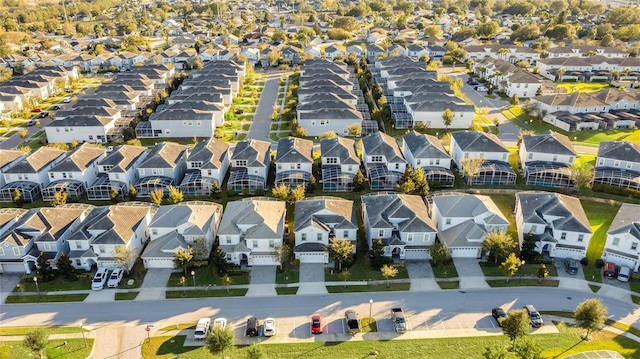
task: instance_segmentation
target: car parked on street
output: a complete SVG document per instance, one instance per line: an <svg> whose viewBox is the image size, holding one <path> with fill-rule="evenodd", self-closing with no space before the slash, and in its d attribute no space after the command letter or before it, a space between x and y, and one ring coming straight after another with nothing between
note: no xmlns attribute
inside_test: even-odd
<svg viewBox="0 0 640 359"><path fill-rule="evenodd" d="M311 317L311 333L314 334L318 334L322 333L322 319L320 315L316 314Z"/></svg>
<svg viewBox="0 0 640 359"><path fill-rule="evenodd" d="M70 103L71 101L71 97L67 97L69 96L66 97L63 99L63 103Z"/></svg>
<svg viewBox="0 0 640 359"><path fill-rule="evenodd" d="M482 85L478 85L477 87L476 85L474 89L479 92L484 92L488 91L487 87L486 87Z"/></svg>
<svg viewBox="0 0 640 359"><path fill-rule="evenodd" d="M39 115L40 118L44 118L49 116L49 112L48 112L44 111L46 112L41 112Z"/></svg>
<svg viewBox="0 0 640 359"><path fill-rule="evenodd" d="M527 312L529 316L531 326L535 328L541 327L543 325L543 321L540 314L539 313L533 305L527 305L523 307Z"/></svg>
<svg viewBox="0 0 640 359"><path fill-rule="evenodd" d="M194 339L199 340L207 339L206 338L210 329L210 325L211 321L210 318L202 318L198 320L194 334Z"/></svg>
<svg viewBox="0 0 640 359"><path fill-rule="evenodd" d="M60 108L60 106L59 105L55 105L50 109L55 110L59 110Z"/></svg>
<svg viewBox="0 0 640 359"><path fill-rule="evenodd" d="M264 319L263 326L263 335L266 337L270 337L275 335L276 333L276 320L273 318L269 317L269 318Z"/></svg>
<svg viewBox="0 0 640 359"><path fill-rule="evenodd" d="M28 121L27 124L28 127L35 126L37 123L37 121L32 119Z"/></svg>
<svg viewBox="0 0 640 359"><path fill-rule="evenodd" d="M492 309L492 315L495 319L499 326L502 327L502 322L507 316L506 312L501 308L500 307L496 307Z"/></svg>
<svg viewBox="0 0 640 359"><path fill-rule="evenodd" d="M245 335L250 337L257 336L258 336L258 332L259 322L257 318L253 317L247 320L246 328L245 331Z"/></svg>
<svg viewBox="0 0 640 359"><path fill-rule="evenodd" d="M91 285L92 290L102 290L104 287L107 281L108 277L108 269L104 268L99 268L96 273L92 281L92 287Z"/></svg>
<svg viewBox="0 0 640 359"><path fill-rule="evenodd" d="M225 318L217 318L215 319L214 320L213 325L212 327L214 331L217 328L223 329L226 327L227 323L227 319Z"/></svg>
<svg viewBox="0 0 640 359"><path fill-rule="evenodd" d="M570 259L566 259L565 262L565 268L567 273L571 275L576 275L578 272L578 263L576 260Z"/></svg>
<svg viewBox="0 0 640 359"><path fill-rule="evenodd" d="M361 331L360 320L358 314L353 310L347 310L345 313L345 319L349 335L350 334L355 334Z"/></svg>
<svg viewBox="0 0 640 359"><path fill-rule="evenodd" d="M42 109L40 108L35 108L30 111L33 113L38 113L42 112Z"/></svg>
<svg viewBox="0 0 640 359"><path fill-rule="evenodd" d="M117 288L119 285L122 279L124 274L124 270L119 268L113 271L109 277L109 278L107 282L107 287L110 288Z"/></svg>

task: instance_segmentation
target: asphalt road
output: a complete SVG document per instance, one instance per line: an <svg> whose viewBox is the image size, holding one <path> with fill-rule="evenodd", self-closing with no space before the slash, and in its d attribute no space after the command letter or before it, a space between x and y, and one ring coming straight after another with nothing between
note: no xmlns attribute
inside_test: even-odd
<svg viewBox="0 0 640 359"><path fill-rule="evenodd" d="M269 135L271 121L270 117L273 111L273 107L277 99L279 86L279 82L282 72L280 71L268 71L267 78L258 103L247 137L247 138L261 140L270 142Z"/></svg>

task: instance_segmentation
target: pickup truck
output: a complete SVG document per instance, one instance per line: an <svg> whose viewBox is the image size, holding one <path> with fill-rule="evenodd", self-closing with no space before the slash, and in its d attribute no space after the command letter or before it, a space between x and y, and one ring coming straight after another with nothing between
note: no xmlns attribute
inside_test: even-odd
<svg viewBox="0 0 640 359"><path fill-rule="evenodd" d="M402 308L392 308L391 311L392 319L394 327L395 332L399 333L407 331L407 323L405 319L404 313Z"/></svg>
<svg viewBox="0 0 640 359"><path fill-rule="evenodd" d="M345 319L347 326L347 327L349 334L353 334L357 333L361 331L360 321L357 314L354 310L347 310L345 313Z"/></svg>

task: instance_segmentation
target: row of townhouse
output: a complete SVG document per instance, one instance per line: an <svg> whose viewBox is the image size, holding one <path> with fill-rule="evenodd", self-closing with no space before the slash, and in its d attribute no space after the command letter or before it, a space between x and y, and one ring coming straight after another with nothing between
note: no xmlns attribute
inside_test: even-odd
<svg viewBox="0 0 640 359"><path fill-rule="evenodd" d="M503 91L509 97L516 95L520 98L530 98L538 94L542 85L542 80L528 71L499 58L487 57L473 63L472 69L475 74L489 82L490 86L498 91Z"/></svg>
<svg viewBox="0 0 640 359"><path fill-rule="evenodd" d="M471 126L475 113L474 105L467 105L453 93L448 82L437 81L437 74L432 71L426 71L424 62L420 62L405 56L399 56L376 61L370 68L373 77L377 85L381 86L390 108L395 128L413 128L416 124L421 123L430 128L467 128ZM442 113L447 109L453 111L454 117L449 125L445 124L442 118Z"/></svg>
<svg viewBox="0 0 640 359"><path fill-rule="evenodd" d="M531 99L531 103L538 107L543 116L543 120L567 132L587 130L602 130L631 128L640 126L640 93L622 91L615 88L607 88L599 91L588 93L577 92L573 93L536 96Z"/></svg>
<svg viewBox="0 0 640 359"><path fill-rule="evenodd" d="M540 75L553 81L572 81L585 82L597 81L608 82L612 80L631 81L638 81L640 78L640 59L632 57L610 58L600 55L584 57L579 56L573 57L552 57L539 60L537 64L540 71Z"/></svg>
<svg viewBox="0 0 640 359"><path fill-rule="evenodd" d="M239 91L245 76L244 64L239 64L232 61L210 61L201 69L190 73L177 90L173 91L165 103L157 108L147 121L140 122L136 127L136 136L142 138L154 138L158 137L173 138L213 137L216 129L224 124L224 115L232 104L233 99Z"/></svg>
<svg viewBox="0 0 640 359"><path fill-rule="evenodd" d="M467 56L464 60L472 60L474 63L488 58L493 59L499 59L514 64L520 61L526 61L533 64L540 60L540 53L530 47L524 46L520 46L509 44L484 44L480 45L474 45L466 46L465 49Z"/></svg>
<svg viewBox="0 0 640 359"><path fill-rule="evenodd" d="M407 47L402 46L398 44L395 44L387 48L383 47L375 43L367 46L366 49L366 58L369 63L374 63L384 59L386 57L409 57L415 60L419 60L425 56L434 61L441 61L447 50L443 47L439 45L428 45L424 46L418 43L415 43ZM347 48L347 57L349 54L349 48Z"/></svg>
<svg viewBox="0 0 640 359"><path fill-rule="evenodd" d="M96 143L118 142L122 140L123 131L129 128L138 115L139 111L143 109L165 90L174 75L174 68L163 65L144 65L146 66L134 67L134 71L119 73L113 80L102 83L93 94L81 95L69 108L56 111L54 120L44 128L49 143L70 143L74 141Z"/></svg>
<svg viewBox="0 0 640 359"><path fill-rule="evenodd" d="M0 85L0 112L9 111L20 111L28 107L32 104L35 105L53 95L64 91L72 80L78 78L78 68L74 67L67 68L61 66L53 67L39 68L25 75L13 77Z"/></svg>
<svg viewBox="0 0 640 359"><path fill-rule="evenodd" d="M339 135L346 136L350 135L350 129L355 126L367 133L377 128L377 124L372 120L357 80L344 63L340 63L323 60L309 60L302 66L299 79L298 102L296 108L298 124L306 130L308 136L319 136L329 131L334 132Z"/></svg>

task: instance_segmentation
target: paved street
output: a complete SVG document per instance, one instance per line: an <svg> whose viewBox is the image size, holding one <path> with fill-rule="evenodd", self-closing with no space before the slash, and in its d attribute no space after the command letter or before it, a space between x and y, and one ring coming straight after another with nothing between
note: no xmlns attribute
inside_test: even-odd
<svg viewBox="0 0 640 359"><path fill-rule="evenodd" d="M277 99L280 78L282 75L282 71L268 71L267 78L250 127L247 138L266 141L270 141L269 136L271 121L270 117L273 111L273 107Z"/></svg>

